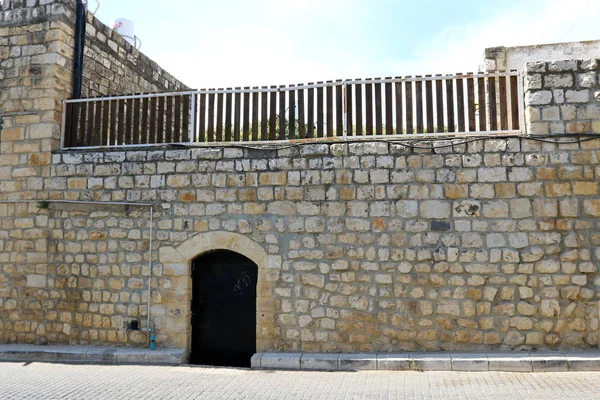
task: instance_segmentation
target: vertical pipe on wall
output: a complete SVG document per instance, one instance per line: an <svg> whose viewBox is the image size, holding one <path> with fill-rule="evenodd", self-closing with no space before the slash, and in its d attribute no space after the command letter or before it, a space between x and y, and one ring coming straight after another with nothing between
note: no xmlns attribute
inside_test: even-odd
<svg viewBox="0 0 600 400"><path fill-rule="evenodd" d="M154 333L151 324L151 313L150 309L151 305L151 290L152 268L152 250L153 228L153 208L151 205L150 209L149 228L149 242L148 255L149 257L148 262L148 266L149 270L148 272L147 295L147 320L148 336L149 346L151 346L151 337Z"/></svg>
<svg viewBox="0 0 600 400"><path fill-rule="evenodd" d="M86 10L87 0L78 0L76 8L75 44L74 66L73 73L73 86L72 99L79 99L81 95L83 75L83 65L85 41L86 23Z"/></svg>

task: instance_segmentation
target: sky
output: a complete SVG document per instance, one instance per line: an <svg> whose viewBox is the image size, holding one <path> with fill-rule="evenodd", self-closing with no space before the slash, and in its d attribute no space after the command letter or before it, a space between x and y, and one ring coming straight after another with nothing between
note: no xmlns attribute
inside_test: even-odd
<svg viewBox="0 0 600 400"><path fill-rule="evenodd" d="M524 45L600 39L600 0L463 0L445 1L423 0L119 0L101 0L96 16L110 27L115 18L126 18L134 21L136 34L142 41L141 51L193 89L224 87L290 84L339 79L476 71L486 47ZM89 0L91 12L96 6L95 0Z"/></svg>

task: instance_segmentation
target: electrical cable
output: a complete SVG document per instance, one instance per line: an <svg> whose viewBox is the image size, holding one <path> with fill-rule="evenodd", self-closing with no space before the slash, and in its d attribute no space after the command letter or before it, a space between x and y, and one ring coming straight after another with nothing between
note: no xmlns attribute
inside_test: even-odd
<svg viewBox="0 0 600 400"><path fill-rule="evenodd" d="M484 136L467 139L456 142L457 138L429 138L421 140L415 139L421 142L426 141L439 143L429 146L425 146L409 143L409 140L374 140L374 142L392 143L415 149L427 149L432 150L449 147L458 146L474 142L481 141L499 139L523 139L553 144L575 144L597 139L600 139L600 134L577 134L576 137L586 137L582 139L564 141L547 139L550 138L567 137L572 138L575 134L555 134L557 135L539 136L512 135L500 136ZM317 144L326 144L345 143L349 144L356 143L366 143L367 141L363 139L357 140L347 139L343 141L324 141L317 143L313 142L309 143L278 144L256 146L241 144L227 144L226 147L255 150L270 151L294 148L306 145ZM224 147L223 144L207 145L198 146L193 144L187 144L186 143L169 145L172 147L191 148L219 148ZM441 145L440 141L452 141ZM410 140L411 143L416 140Z"/></svg>
<svg viewBox="0 0 600 400"><path fill-rule="evenodd" d="M588 0L575 20L567 32L564 36L561 41L564 41L566 38L570 33L576 24L583 14L584 12L591 2L591 0Z"/></svg>

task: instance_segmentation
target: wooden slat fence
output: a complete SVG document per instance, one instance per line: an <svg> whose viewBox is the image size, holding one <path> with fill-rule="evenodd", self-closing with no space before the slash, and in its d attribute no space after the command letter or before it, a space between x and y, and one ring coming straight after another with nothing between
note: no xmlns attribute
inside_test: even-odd
<svg viewBox="0 0 600 400"><path fill-rule="evenodd" d="M516 133L522 130L522 84L517 72L501 73L490 74L464 74L386 78L342 80L283 86L231 88L160 94L144 94L109 98L66 100L63 148L190 143L275 141L322 138L402 135L480 133Z"/></svg>

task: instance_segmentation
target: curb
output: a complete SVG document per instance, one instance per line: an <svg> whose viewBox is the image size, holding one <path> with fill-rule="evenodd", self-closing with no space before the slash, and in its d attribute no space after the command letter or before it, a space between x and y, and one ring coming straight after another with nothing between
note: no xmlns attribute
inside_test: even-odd
<svg viewBox="0 0 600 400"><path fill-rule="evenodd" d="M0 345L0 361L25 362L52 362L75 363L108 364L132 364L155 365L182 365L185 361L185 351L180 349L166 349L152 350L144 348L111 348L87 346L54 346L26 345Z"/></svg>
<svg viewBox="0 0 600 400"><path fill-rule="evenodd" d="M585 352L501 352L479 353L449 352L375 353L358 353L350 354L328 353L257 353L252 358L251 363L252 369L268 369L334 371L388 370L397 371L454 371L477 372L497 371L510 372L556 372L579 371L600 371L600 351L589 351Z"/></svg>

